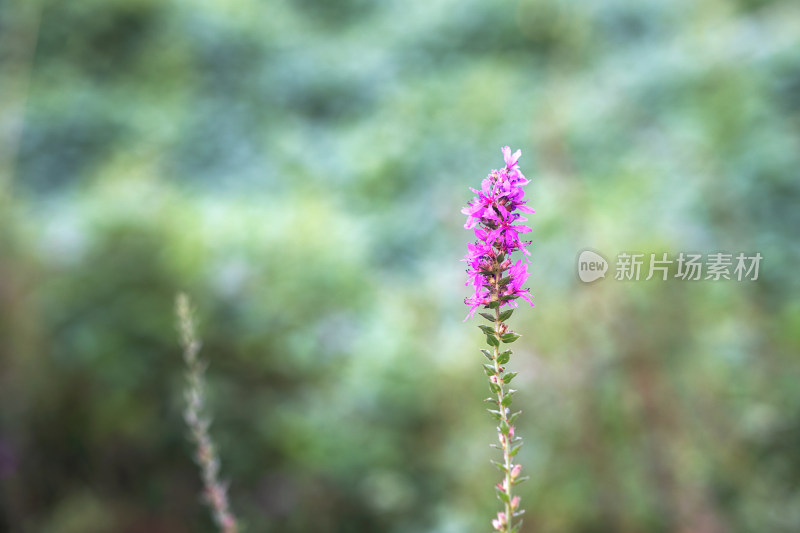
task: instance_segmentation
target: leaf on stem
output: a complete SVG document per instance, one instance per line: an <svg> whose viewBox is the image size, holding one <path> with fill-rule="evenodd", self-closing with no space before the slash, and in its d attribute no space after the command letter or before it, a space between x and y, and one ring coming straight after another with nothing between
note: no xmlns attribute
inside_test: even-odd
<svg viewBox="0 0 800 533"><path fill-rule="evenodd" d="M492 336L496 335L495 329L489 326L481 324L477 326L487 335L491 335Z"/></svg>
<svg viewBox="0 0 800 533"><path fill-rule="evenodd" d="M517 372L511 372L503 376L502 381L507 384L511 382L513 378L517 375Z"/></svg>
<svg viewBox="0 0 800 533"><path fill-rule="evenodd" d="M503 503L509 503L510 499L507 493L500 488L499 487L495 487L498 497Z"/></svg>
<svg viewBox="0 0 800 533"><path fill-rule="evenodd" d="M503 335L501 335L501 338L504 343L511 343L515 341L522 336L518 334L510 332Z"/></svg>
<svg viewBox="0 0 800 533"><path fill-rule="evenodd" d="M497 362L500 364L505 364L510 360L510 356L513 352L510 350L505 350L499 354L497 358Z"/></svg>
<svg viewBox="0 0 800 533"><path fill-rule="evenodd" d="M511 457L514 457L519 451L523 445L524 444L520 443L512 448L509 453L510 458Z"/></svg>
<svg viewBox="0 0 800 533"><path fill-rule="evenodd" d="M490 460L491 463L495 466L501 471L505 473L508 473L508 469L506 468L505 464L502 463L494 460Z"/></svg>

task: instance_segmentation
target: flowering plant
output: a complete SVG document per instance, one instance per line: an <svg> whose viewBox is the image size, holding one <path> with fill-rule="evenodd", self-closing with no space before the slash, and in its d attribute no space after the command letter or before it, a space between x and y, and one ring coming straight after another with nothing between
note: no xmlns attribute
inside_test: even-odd
<svg viewBox="0 0 800 533"><path fill-rule="evenodd" d="M505 323L518 305L515 300L521 298L533 306L529 292L523 287L529 275L527 268L530 254L526 248L532 243L520 240L520 235L532 231L527 226L519 224L528 220L520 213L534 213L533 209L527 206L522 187L529 182L518 168L519 150L512 154L507 145L502 149L505 165L501 170L492 170L482 182L480 190L470 188L477 196L461 211L468 217L464 228L473 230L477 241L468 244L468 252L465 260L469 265L467 286L472 285L475 292L464 301L470 308L465 321L473 317L480 306L492 312L478 313L492 324L478 326L486 336L486 341L491 350L481 349L490 363L484 365L491 391L496 395L485 400L497 406L488 410L499 423L497 427L499 446L503 454L502 462L492 461L503 474L503 479L496 486L497 495L504 507L491 522L494 530L503 533L519 531L522 521L514 521L525 512L519 508L520 498L513 494L513 487L526 479L520 476L521 466L512 462L522 445L521 438L515 435L514 421L521 412L511 413L510 407L515 390L507 388L517 372L507 372L506 367L512 354L511 350L500 351L501 344L511 343L520 338ZM525 259L512 262L511 254L519 250Z"/></svg>

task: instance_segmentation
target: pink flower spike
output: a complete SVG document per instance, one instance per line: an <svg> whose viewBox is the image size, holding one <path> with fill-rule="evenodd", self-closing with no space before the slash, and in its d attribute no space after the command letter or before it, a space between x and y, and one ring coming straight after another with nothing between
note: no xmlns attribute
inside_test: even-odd
<svg viewBox="0 0 800 533"><path fill-rule="evenodd" d="M519 507L520 499L515 493L514 487L520 475L521 467L512 463L516 451L511 445L521 439L516 438L509 407L512 390L507 387L516 372L505 373L511 350L505 350L501 343L511 343L521 336L508 327L506 321L510 316L510 310L502 311L503 307L518 308L517 299L521 299L533 306L532 298L525 285L529 276L528 269L531 253L526 249L533 243L522 240L521 236L531 232L525 215L535 213L534 209L528 206L523 187L529 183L518 167L521 150L512 152L508 145L501 148L505 165L498 170L492 170L481 182L480 189L469 188L476 195L460 212L466 216L465 228L473 230L475 241L467 244L468 251L463 260L468 265L466 286L472 286L472 294L463 301L469 308L466 320L472 319L481 306L488 311L479 313L492 324L480 326L490 350L481 350L493 364L485 365L491 391L497 396L488 400L497 403L498 410L490 410L497 422L497 436L503 456L503 462L495 462L503 472L503 477L496 487L505 508L491 522L495 532L504 533L519 530L521 522L515 523L514 518L520 515ZM513 256L514 252L521 252L522 259Z"/></svg>

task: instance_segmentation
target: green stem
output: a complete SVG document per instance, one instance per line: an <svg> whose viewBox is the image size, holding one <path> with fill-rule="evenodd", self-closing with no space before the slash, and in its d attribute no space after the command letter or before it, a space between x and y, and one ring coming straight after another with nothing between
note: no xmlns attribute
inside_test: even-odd
<svg viewBox="0 0 800 533"><path fill-rule="evenodd" d="M502 533L511 533L513 512L511 505L512 493L511 464L511 439L508 433L503 434L502 427L510 428L508 417L509 408L502 404L506 395L505 384L501 377L503 370L498 361L500 345L494 346L493 355L494 368L498 383L498 409L501 413L500 430L504 437L501 443L503 452L504 474L504 485L507 497L504 503L504 509L506 520ZM495 331L498 341L501 336L503 322L500 321L500 306L495 307ZM498 300L500 293L500 281L501 273L500 266L498 263L494 279L495 283L494 292Z"/></svg>

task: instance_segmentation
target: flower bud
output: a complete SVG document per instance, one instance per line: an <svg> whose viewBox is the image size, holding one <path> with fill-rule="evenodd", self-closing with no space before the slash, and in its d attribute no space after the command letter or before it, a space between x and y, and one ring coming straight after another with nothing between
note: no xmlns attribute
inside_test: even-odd
<svg viewBox="0 0 800 533"><path fill-rule="evenodd" d="M504 527L507 523L507 519L504 512L498 512L497 518L492 520L492 525L496 531L502 531Z"/></svg>

